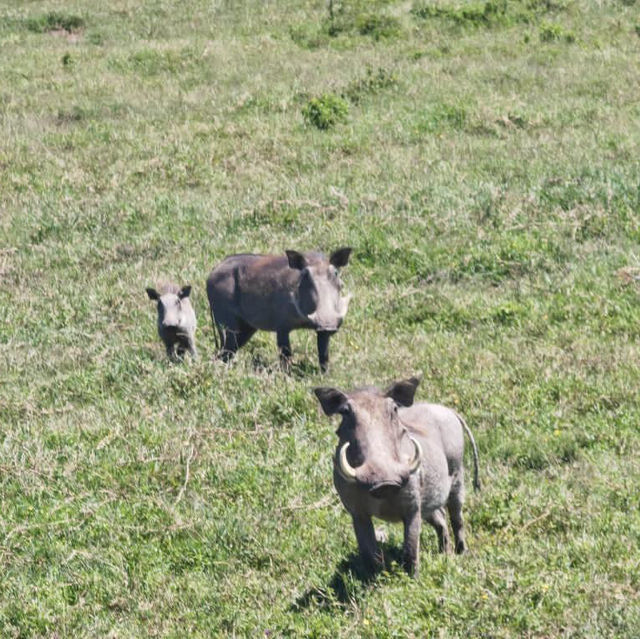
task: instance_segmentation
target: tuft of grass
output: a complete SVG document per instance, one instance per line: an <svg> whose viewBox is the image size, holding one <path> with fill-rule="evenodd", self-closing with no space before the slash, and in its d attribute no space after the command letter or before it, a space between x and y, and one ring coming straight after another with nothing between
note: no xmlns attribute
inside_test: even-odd
<svg viewBox="0 0 640 639"><path fill-rule="evenodd" d="M358 15L355 22L356 29L361 35L365 35L377 40L397 37L401 33L401 28L399 20L393 16L373 14Z"/></svg>
<svg viewBox="0 0 640 639"><path fill-rule="evenodd" d="M30 31L38 33L43 33L56 30L63 30L72 33L84 28L85 22L83 18L77 15L54 11L45 14L27 19L26 26Z"/></svg>
<svg viewBox="0 0 640 639"><path fill-rule="evenodd" d="M357 105L365 96L375 94L386 89L397 87L399 83L398 75L393 71L380 66L376 71L372 67L368 67L364 76L359 77L349 83L342 92L342 96Z"/></svg>
<svg viewBox="0 0 640 639"><path fill-rule="evenodd" d="M104 37L102 33L98 31L91 31L86 34L86 40L91 44L96 45L100 45L104 44Z"/></svg>
<svg viewBox="0 0 640 639"><path fill-rule="evenodd" d="M110 65L115 69L124 73L136 73L146 76L155 76L165 74L175 74L193 71L199 62L199 55L193 47L183 47L176 50L158 50L154 48L143 48L132 53L125 57L114 57L110 59Z"/></svg>
<svg viewBox="0 0 640 639"><path fill-rule="evenodd" d="M415 4L412 11L415 16L422 19L441 18L462 26L476 26L505 25L511 22L512 15L507 12L507 0L488 0L482 3L470 3L460 7L453 7L420 3Z"/></svg>
<svg viewBox="0 0 640 639"><path fill-rule="evenodd" d="M546 22L540 25L539 31L540 39L543 42L563 41L569 43L575 42L576 38L574 31L569 30L557 23Z"/></svg>
<svg viewBox="0 0 640 639"><path fill-rule="evenodd" d="M341 46L357 46L358 36L370 38L377 42L381 40L390 41L398 38L403 32L401 21L396 17L385 13L371 11L371 3L361 2L335 4L329 2L328 13L322 20L312 24L304 23L289 27L289 34L292 40L301 47L308 49L316 49L322 46L335 45L339 42ZM372 3L374 8L379 3Z"/></svg>
<svg viewBox="0 0 640 639"><path fill-rule="evenodd" d="M468 121L468 112L465 106L457 104L440 103L420 112L417 117L416 131L419 133L434 133L449 128L456 130L462 130Z"/></svg>
<svg viewBox="0 0 640 639"><path fill-rule="evenodd" d="M315 50L330 43L331 34L328 28L319 28L314 24L303 23L305 24L293 25L289 27L289 35L293 42L302 48L310 50Z"/></svg>
<svg viewBox="0 0 640 639"><path fill-rule="evenodd" d="M412 9L412 14L421 20L439 19L457 26L473 28L481 27L490 28L507 28L522 24L533 24L539 21L541 17L550 14L555 14L566 9L568 4L561 2L555 2L551 0L487 0L483 2L471 2L451 5L427 2L414 2Z"/></svg>

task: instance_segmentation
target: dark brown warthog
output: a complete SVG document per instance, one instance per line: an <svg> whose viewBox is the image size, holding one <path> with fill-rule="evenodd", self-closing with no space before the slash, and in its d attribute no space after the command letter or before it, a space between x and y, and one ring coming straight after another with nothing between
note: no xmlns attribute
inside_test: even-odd
<svg viewBox="0 0 640 639"><path fill-rule="evenodd" d="M384 563L376 541L372 517L404 524L404 566L412 575L418 571L418 554L421 519L429 523L436 529L441 551L450 552L450 541L444 509L448 509L453 529L456 553L462 553L465 549L462 509L464 494L463 468L464 428L472 444L475 464L474 487L479 490L477 450L472 434L461 417L451 409L439 405L423 403L412 404L419 381L416 377L392 384L385 392L370 387L346 394L334 388L318 388L314 390L326 415L340 414L342 419L338 432L339 440L334 459L334 484L345 507L351 514L361 557L370 569Z"/></svg>
<svg viewBox="0 0 640 639"><path fill-rule="evenodd" d="M194 357L197 356L195 341L196 320L194 311L189 299L191 285L180 288L174 284L168 284L161 287L160 293L153 288L146 289L149 298L157 302L157 319L158 333L165 345L167 354L172 360L183 357L186 350Z"/></svg>
<svg viewBox="0 0 640 639"><path fill-rule="evenodd" d="M229 256L213 269L207 281L207 292L213 320L222 342L220 356L226 361L249 340L256 330L276 331L278 345L283 363L289 363L292 353L289 338L290 331L301 328L316 330L319 360L322 371L327 369L329 358L329 339L340 327L346 314L350 297L343 297L340 292L342 287L338 269L348 263L351 248L342 248L332 253L328 259L320 253L300 253L292 250L286 251L286 256L243 254Z"/></svg>

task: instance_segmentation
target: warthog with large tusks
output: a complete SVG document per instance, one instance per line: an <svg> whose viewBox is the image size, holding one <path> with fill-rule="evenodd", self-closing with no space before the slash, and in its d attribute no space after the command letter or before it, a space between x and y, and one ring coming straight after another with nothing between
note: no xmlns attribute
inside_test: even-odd
<svg viewBox="0 0 640 639"><path fill-rule="evenodd" d="M289 338L290 331L301 328L316 330L320 369L326 370L329 359L329 339L340 327L347 312L350 296L341 296L342 283L337 270L348 263L351 248L342 248L332 253L329 259L319 253L304 253L288 250L284 256L243 254L229 256L213 269L207 281L207 292L213 320L222 340L220 356L226 361L249 340L256 330L276 331L278 345L283 363L288 364L292 353Z"/></svg>
<svg viewBox="0 0 640 639"><path fill-rule="evenodd" d="M477 450L473 436L463 419L453 410L440 405L423 403L412 404L419 381L416 377L392 384L385 392L369 387L346 394L334 388L318 388L314 390L326 415L340 414L342 419L337 433L339 440L334 459L334 483L342 502L351 515L361 557L370 569L384 563L376 541L372 517L404 524L404 565L409 573L416 574L418 567L418 554L421 520L428 522L436 529L441 552L450 552L451 548L444 508L448 509L454 533L456 553L462 553L465 549L462 509L464 494L463 468L464 430L472 443L475 467L474 487L479 490Z"/></svg>
<svg viewBox="0 0 640 639"><path fill-rule="evenodd" d="M168 356L173 360L184 356L186 350L195 358L197 355L195 340L196 320L194 311L189 298L192 286L185 286L181 288L173 284L168 284L161 287L160 293L153 288L146 289L149 298L157 302L157 320L158 332L165 345Z"/></svg>

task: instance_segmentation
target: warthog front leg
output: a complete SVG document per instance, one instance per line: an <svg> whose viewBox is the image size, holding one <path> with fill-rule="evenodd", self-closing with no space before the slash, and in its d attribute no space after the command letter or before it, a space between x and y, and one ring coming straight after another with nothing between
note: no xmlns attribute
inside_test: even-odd
<svg viewBox="0 0 640 639"><path fill-rule="evenodd" d="M194 359L197 358L197 351L195 347L195 341L193 336L189 336L183 337L181 336L178 341L176 350L178 359L183 359L186 352L189 352Z"/></svg>
<svg viewBox="0 0 640 639"><path fill-rule="evenodd" d="M288 331L277 331L277 344L279 349L280 355L280 359L282 366L286 369L288 369L291 363L292 353Z"/></svg>
<svg viewBox="0 0 640 639"><path fill-rule="evenodd" d="M384 562L382 553L380 551L376 539L374 527L371 518L367 516L352 516L354 529L358 544L361 559L365 564L367 569L372 570L382 566Z"/></svg>
<svg viewBox="0 0 640 639"><path fill-rule="evenodd" d="M404 537L403 562L405 569L410 575L417 576L419 567L419 546L421 527L421 519L420 512L417 510L408 516L403 520L404 526Z"/></svg>
<svg viewBox="0 0 640 639"><path fill-rule="evenodd" d="M329 361L329 343L332 332L324 331L319 331L317 334L317 343L319 363L322 372L327 372Z"/></svg>
<svg viewBox="0 0 640 639"><path fill-rule="evenodd" d="M179 361L176 352L176 344L173 342L166 341L165 344L166 349L166 353L169 359L173 362Z"/></svg>

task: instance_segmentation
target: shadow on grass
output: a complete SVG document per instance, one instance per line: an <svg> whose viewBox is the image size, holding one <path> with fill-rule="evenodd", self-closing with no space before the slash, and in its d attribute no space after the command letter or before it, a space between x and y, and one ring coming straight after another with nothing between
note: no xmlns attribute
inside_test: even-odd
<svg viewBox="0 0 640 639"><path fill-rule="evenodd" d="M293 362L290 367L290 374L294 377L300 379L318 375L321 372L318 364L308 360L304 360L297 362Z"/></svg>
<svg viewBox="0 0 640 639"><path fill-rule="evenodd" d="M303 379L312 376L318 375L320 371L319 366L307 360L303 360L298 362L292 361L288 365L284 365L278 360L268 359L258 354L252 354L251 363L254 371L258 373L263 372L270 374L280 372L291 376L297 379Z"/></svg>
<svg viewBox="0 0 640 639"><path fill-rule="evenodd" d="M297 612L307 609L328 609L337 605L342 606L347 604L360 602L377 582L380 571L371 572L363 563L357 553L352 553L347 558L340 562L326 587L319 586L311 587L290 606L290 611ZM394 545L384 543L380 544L385 560L385 570L395 570L394 564L402 564L402 549Z"/></svg>

